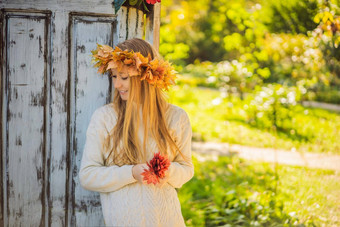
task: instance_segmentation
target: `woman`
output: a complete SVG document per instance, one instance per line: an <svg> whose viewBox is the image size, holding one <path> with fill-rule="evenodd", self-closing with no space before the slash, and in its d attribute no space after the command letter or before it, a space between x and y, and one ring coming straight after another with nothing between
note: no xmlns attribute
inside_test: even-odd
<svg viewBox="0 0 340 227"><path fill-rule="evenodd" d="M181 211L180 205L175 188L179 188L192 178L194 172L191 157L191 141L192 133L190 123L186 112L182 109L166 102L163 93L173 83L174 75L172 68L168 63L158 59L150 44L141 39L131 39L117 45L115 49L108 46L99 45L93 56L100 73L107 72L111 75L115 89L113 102L98 109L94 112L88 127L79 176L81 185L88 190L100 192L101 201L105 225L111 226L185 226ZM148 168L147 164L158 152L170 160L170 166L165 172L165 176L150 184L143 174Z"/></svg>

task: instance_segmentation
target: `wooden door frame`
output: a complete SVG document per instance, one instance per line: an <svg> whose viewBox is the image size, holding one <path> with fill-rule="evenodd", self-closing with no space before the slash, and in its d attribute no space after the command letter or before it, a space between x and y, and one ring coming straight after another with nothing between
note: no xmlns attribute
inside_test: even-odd
<svg viewBox="0 0 340 227"><path fill-rule="evenodd" d="M6 43L6 39L8 36L8 18L12 17L44 19L45 32L44 33L44 46L46 48L43 54L45 63L44 74L44 96L46 100L44 100L44 132L43 138L44 144L42 150L45 152L42 154L43 168L42 179L43 177L42 191L43 195L42 200L42 217L41 224L45 225L50 224L50 192L50 183L49 179L50 173L50 154L51 150L50 143L51 138L50 123L50 112L49 108L51 101L51 91L50 87L51 77L51 36L51 16L52 12L48 10L2 8L0 14L0 22L1 26L0 37L0 45L1 49L0 54L0 62L3 63L0 72L0 82L1 92L0 96L1 100L0 123L1 130L0 135L0 142L1 148L0 157L1 161L0 178L1 182L0 197L1 201L0 216L0 222L1 226L8 222L8 192L7 187L9 183L7 178L3 178L3 173L7 174L7 170L8 154L8 133L7 135L8 126L3 124L8 120L8 87L6 86L8 83L8 71L7 53L8 43ZM2 94L6 91L6 95Z"/></svg>

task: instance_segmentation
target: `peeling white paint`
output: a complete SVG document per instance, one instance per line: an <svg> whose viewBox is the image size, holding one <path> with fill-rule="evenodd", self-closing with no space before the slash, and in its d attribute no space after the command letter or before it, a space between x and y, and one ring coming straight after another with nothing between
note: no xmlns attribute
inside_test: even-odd
<svg viewBox="0 0 340 227"><path fill-rule="evenodd" d="M4 226L19 226L23 225L38 226L98 226L103 224L98 194L84 190L80 187L77 176L85 140L85 134L91 116L96 108L110 102L112 90L109 80L106 76L99 76L91 64L90 51L96 47L96 42L111 45L135 37L143 38L144 20L143 12L132 8L122 7L118 14L114 15L113 0L1 0L0 7L4 11L0 12L1 38L0 46L4 49L2 53L0 74L1 78L2 105L1 114L1 141L2 168L1 172L3 188L1 197L4 211L0 205L0 223ZM145 33L149 38L154 29L150 25ZM153 42L151 38L146 40Z"/></svg>

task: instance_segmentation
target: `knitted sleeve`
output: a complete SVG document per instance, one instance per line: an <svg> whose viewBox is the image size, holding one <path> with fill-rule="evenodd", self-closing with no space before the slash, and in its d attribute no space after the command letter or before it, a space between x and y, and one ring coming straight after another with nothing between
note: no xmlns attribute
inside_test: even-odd
<svg viewBox="0 0 340 227"><path fill-rule="evenodd" d="M168 183L176 188L180 188L183 184L187 182L193 177L194 173L194 167L192 162L191 151L191 147L192 131L190 122L187 114L184 110L180 109L180 113L179 122L177 130L177 145L182 154L178 154L171 163L169 170L169 179Z"/></svg>
<svg viewBox="0 0 340 227"><path fill-rule="evenodd" d="M103 108L99 108L93 114L88 127L86 135L86 141L81 162L79 174L79 179L82 187L88 190L102 192L110 192L115 191L123 187L128 184L136 182L132 174L132 165L125 165L120 167L115 165L111 166L104 166L104 139L107 132L105 125L107 115L103 110Z"/></svg>

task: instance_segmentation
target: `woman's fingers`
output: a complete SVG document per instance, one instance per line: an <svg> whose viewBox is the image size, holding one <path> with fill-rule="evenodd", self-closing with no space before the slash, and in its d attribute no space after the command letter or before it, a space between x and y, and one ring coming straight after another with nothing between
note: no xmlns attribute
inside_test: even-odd
<svg viewBox="0 0 340 227"><path fill-rule="evenodd" d="M167 184L169 178L168 171L167 171L164 177L159 179L159 183L158 183L154 186L161 188L166 184Z"/></svg>
<svg viewBox="0 0 340 227"><path fill-rule="evenodd" d="M141 174L144 172L144 169L147 169L147 165L145 164L136 164L138 165L134 165L132 169L132 173L134 178L140 183L144 184L143 177Z"/></svg>
<svg viewBox="0 0 340 227"><path fill-rule="evenodd" d="M148 166L145 164L138 164L133 166L132 171L133 176L137 181L138 182L142 184L148 184L146 179L145 181L144 178L142 174L144 171L144 170L148 169ZM162 178L159 178L159 182L155 184L156 187L161 188L168 183L169 175L168 171L164 174L166 175Z"/></svg>

